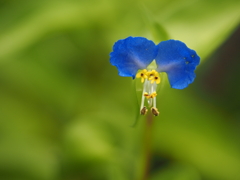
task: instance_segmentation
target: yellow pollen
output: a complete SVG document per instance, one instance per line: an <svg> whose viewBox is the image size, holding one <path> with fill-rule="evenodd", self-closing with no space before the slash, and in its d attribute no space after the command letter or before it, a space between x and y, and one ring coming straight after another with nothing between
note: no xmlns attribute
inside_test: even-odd
<svg viewBox="0 0 240 180"><path fill-rule="evenodd" d="M152 81L150 82L152 83L156 82L156 84L159 84L161 81L159 74L156 70L153 70L147 74L149 74L149 76L148 80Z"/></svg>
<svg viewBox="0 0 240 180"><path fill-rule="evenodd" d="M155 81L157 85L158 84L162 81L161 80L159 74L156 70L147 71L146 69L145 69L141 71L136 74L136 78L141 78L141 82L143 83L145 79L149 79L147 80L151 81L151 83L152 85Z"/></svg>
<svg viewBox="0 0 240 180"><path fill-rule="evenodd" d="M136 78L141 78L141 82L143 83L145 79L148 79L148 71L145 69L141 71L136 74Z"/></svg>
<svg viewBox="0 0 240 180"><path fill-rule="evenodd" d="M145 97L148 97L149 95L146 91L144 94Z"/></svg>
<svg viewBox="0 0 240 180"><path fill-rule="evenodd" d="M158 93L154 92L150 94L149 95L146 91L144 94L144 96L148 99L153 98L157 96L157 94Z"/></svg>
<svg viewBox="0 0 240 180"><path fill-rule="evenodd" d="M151 70L153 71L148 72L149 77L153 76L157 76L158 74L159 73L155 70Z"/></svg>

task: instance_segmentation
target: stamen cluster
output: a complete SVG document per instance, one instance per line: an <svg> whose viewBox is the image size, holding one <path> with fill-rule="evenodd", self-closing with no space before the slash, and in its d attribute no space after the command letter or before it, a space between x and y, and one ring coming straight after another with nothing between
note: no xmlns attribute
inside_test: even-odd
<svg viewBox="0 0 240 180"><path fill-rule="evenodd" d="M143 70L142 70L136 74L136 78L141 78L141 82L144 83L143 86L142 98L141 102L140 113L141 115L145 115L146 114L148 110L146 106L144 106L145 98L146 97L149 107L151 107L151 112L152 110L153 115L158 116L159 114L158 110L156 107L156 100L157 92L156 94L157 83L158 85L161 81L159 74L156 70L151 70L149 71L145 69Z"/></svg>
<svg viewBox="0 0 240 180"><path fill-rule="evenodd" d="M159 84L161 82L159 74L156 70L147 71L145 68L144 70L142 70L136 74L136 78L141 78L141 82L143 83L145 79L150 80L152 84L153 83L156 82L156 84Z"/></svg>

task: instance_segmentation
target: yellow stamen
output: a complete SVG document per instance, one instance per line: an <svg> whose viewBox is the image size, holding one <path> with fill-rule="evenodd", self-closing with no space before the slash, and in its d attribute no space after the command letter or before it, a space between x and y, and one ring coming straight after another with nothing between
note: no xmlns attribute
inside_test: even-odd
<svg viewBox="0 0 240 180"><path fill-rule="evenodd" d="M141 78L141 82L143 83L144 81L142 99L140 109L140 114L145 116L148 110L144 104L146 98L148 103L149 107L153 107L151 109L152 114L156 116L160 115L158 110L156 107L156 98L157 94L156 92L157 86L161 81L159 73L155 70L147 70L145 69L140 71L136 74L136 78Z"/></svg>
<svg viewBox="0 0 240 180"><path fill-rule="evenodd" d="M136 78L141 78L141 82L143 83L145 79L148 79L148 71L145 69L141 71L136 74Z"/></svg>
<svg viewBox="0 0 240 180"><path fill-rule="evenodd" d="M149 95L146 91L144 94L144 96L148 99L153 98L157 96L157 94L158 93L154 92L150 94Z"/></svg>
<svg viewBox="0 0 240 180"><path fill-rule="evenodd" d="M158 72L155 70L153 70L149 72L148 73L149 78L153 76L158 76Z"/></svg>
<svg viewBox="0 0 240 180"><path fill-rule="evenodd" d="M157 96L157 94L158 93L154 92L150 94L150 98L153 98Z"/></svg>
<svg viewBox="0 0 240 180"><path fill-rule="evenodd" d="M148 98L149 96L150 95L146 92L145 91L144 96Z"/></svg>
<svg viewBox="0 0 240 180"><path fill-rule="evenodd" d="M152 71L148 73L149 77L148 80L152 81L151 82L151 84L155 82L157 83L155 84L159 84L161 81L160 77L158 72L154 70L152 70Z"/></svg>

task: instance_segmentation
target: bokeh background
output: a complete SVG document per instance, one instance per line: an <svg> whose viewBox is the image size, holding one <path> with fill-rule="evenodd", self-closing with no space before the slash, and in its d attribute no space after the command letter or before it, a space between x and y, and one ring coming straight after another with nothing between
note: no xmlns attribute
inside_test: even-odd
<svg viewBox="0 0 240 180"><path fill-rule="evenodd" d="M162 114L154 119L151 142L152 155L148 180L240 180L240 52L240 31L239 27L240 13L240 0L70 0L0 0L0 180L142 180L144 168L144 148L145 118L138 118L138 102L134 92L135 88L130 77L119 77L116 68L109 63L109 54L115 41L131 36L141 36L153 40L156 44L163 40L176 39L183 41L192 49L196 50L201 58L201 62L196 71L197 77L194 83L184 90L171 89L166 79L158 94L158 108ZM137 117L138 123L133 129L132 125Z"/></svg>

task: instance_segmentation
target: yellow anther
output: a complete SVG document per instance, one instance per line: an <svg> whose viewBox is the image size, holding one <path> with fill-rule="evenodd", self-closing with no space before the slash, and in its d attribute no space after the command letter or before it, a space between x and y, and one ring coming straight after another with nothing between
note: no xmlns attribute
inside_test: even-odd
<svg viewBox="0 0 240 180"><path fill-rule="evenodd" d="M147 80L148 76L148 71L145 69L141 71L136 74L136 78L141 78L141 82L143 83L146 78Z"/></svg>
<svg viewBox="0 0 240 180"><path fill-rule="evenodd" d="M158 93L154 92L149 95L151 99L152 98L153 98L157 96L157 94Z"/></svg>
<svg viewBox="0 0 240 180"><path fill-rule="evenodd" d="M144 96L148 99L153 98L157 96L157 94L158 93L154 92L150 94L149 95L146 91L144 94Z"/></svg>
<svg viewBox="0 0 240 180"><path fill-rule="evenodd" d="M158 76L158 72L155 70L153 70L149 72L148 73L149 78L154 76Z"/></svg>
<svg viewBox="0 0 240 180"><path fill-rule="evenodd" d="M146 91L144 94L145 97L148 97L149 95Z"/></svg>
<svg viewBox="0 0 240 180"><path fill-rule="evenodd" d="M148 76L149 76L148 80L152 81L150 82L152 83L156 82L156 84L159 84L161 80L158 72L154 70L153 70L149 72L148 71Z"/></svg>

